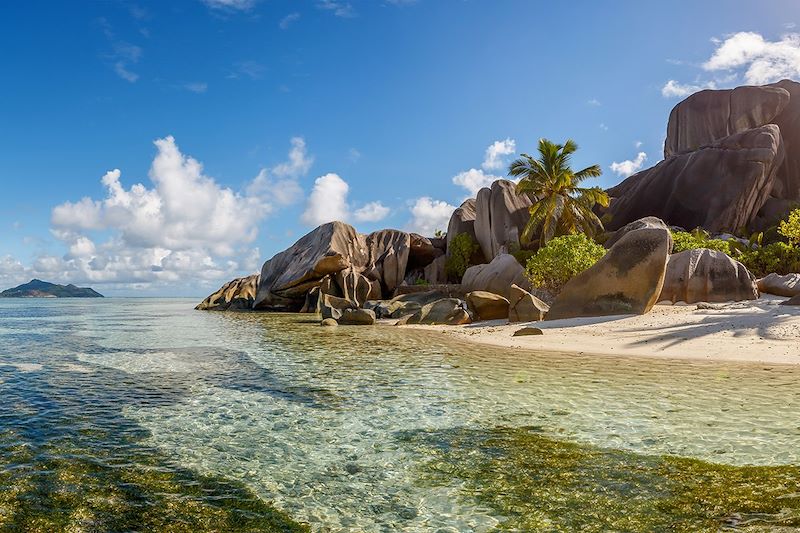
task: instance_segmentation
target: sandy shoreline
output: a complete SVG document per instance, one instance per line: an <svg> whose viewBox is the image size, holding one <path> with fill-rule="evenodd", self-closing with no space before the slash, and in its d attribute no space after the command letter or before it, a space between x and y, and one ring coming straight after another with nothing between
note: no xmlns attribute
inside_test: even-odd
<svg viewBox="0 0 800 533"><path fill-rule="evenodd" d="M509 324L505 321L480 322L464 326L433 326L415 325L406 327L440 331L447 335L466 341L495 346L540 351L714 361L753 362L776 364L800 364L800 307L779 306L786 299L767 296L755 301L717 304L711 309L698 309L696 305L657 305L649 314L638 316L620 316ZM513 337L514 332L527 325L541 328L545 335Z"/></svg>

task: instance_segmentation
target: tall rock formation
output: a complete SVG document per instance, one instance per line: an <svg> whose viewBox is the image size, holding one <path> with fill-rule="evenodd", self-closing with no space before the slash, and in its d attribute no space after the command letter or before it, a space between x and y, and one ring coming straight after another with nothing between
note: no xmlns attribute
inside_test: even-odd
<svg viewBox="0 0 800 533"><path fill-rule="evenodd" d="M753 229L763 229L778 222L800 198L800 83L784 80L764 86L747 86L724 90L705 90L691 95L675 106L670 115L664 149L665 160L653 168L640 172L609 191L613 201L607 213L613 217L607 227L614 230L640 217L651 215L662 217L670 224L692 229L700 225L711 231L737 231L743 226ZM708 203L710 214L701 217L700 203Z"/></svg>

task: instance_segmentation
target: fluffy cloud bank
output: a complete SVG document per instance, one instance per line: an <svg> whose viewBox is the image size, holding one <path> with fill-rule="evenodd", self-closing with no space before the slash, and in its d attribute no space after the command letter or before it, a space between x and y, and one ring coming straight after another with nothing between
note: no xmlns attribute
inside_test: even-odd
<svg viewBox="0 0 800 533"><path fill-rule="evenodd" d="M429 197L422 197L415 200L410 209L412 218L408 225L408 230L427 236L433 236L437 230L446 231L451 216L456 207L443 201L433 199Z"/></svg>
<svg viewBox="0 0 800 533"><path fill-rule="evenodd" d="M348 196L350 189L349 184L337 174L329 173L317 178L311 193L307 200L306 208L300 219L308 226L316 226L333 221L377 222L387 217L391 209L376 201L370 202L354 211L348 201Z"/></svg>
<svg viewBox="0 0 800 533"><path fill-rule="evenodd" d="M14 277L42 277L49 280L101 284L119 288L147 287L180 283L216 283L236 275L257 270L261 259L259 251L252 246L258 232L259 223L281 206L299 201L303 194L297 179L307 173L313 160L308 156L303 138L293 138L288 160L270 169L263 169L242 193L223 186L204 173L201 162L182 153L172 136L154 141L157 151L149 171L149 184L138 183L125 187L120 169L109 170L101 179L105 192L103 199L86 198L57 205L51 212L51 233L69 249L62 257L47 255L38 257L29 268L6 258L0 262L1 271L15 273Z"/></svg>
<svg viewBox="0 0 800 533"><path fill-rule="evenodd" d="M662 95L669 98L686 96L701 89L723 86L732 86L743 83L753 85L767 84L786 78L800 78L800 33L788 33L773 42L756 32L738 32L727 36L723 39L711 39L716 48L709 59L702 64L703 70L719 77L710 81L683 84L675 80L669 80L662 89Z"/></svg>
<svg viewBox="0 0 800 533"><path fill-rule="evenodd" d="M471 168L458 174L451 179L453 183L467 190L469 196L475 196L480 189L488 186L494 181L503 177L492 174L491 171L495 171L503 169L506 165L508 161L508 156L513 155L516 149L516 143L514 139L507 138L504 140L499 140L494 142L486 149L483 161L481 165L481 169Z"/></svg>

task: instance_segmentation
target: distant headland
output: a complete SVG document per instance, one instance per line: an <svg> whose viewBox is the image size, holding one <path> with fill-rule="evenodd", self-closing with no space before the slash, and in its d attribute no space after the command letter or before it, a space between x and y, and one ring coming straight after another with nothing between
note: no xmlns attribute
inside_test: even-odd
<svg viewBox="0 0 800 533"><path fill-rule="evenodd" d="M0 292L0 298L101 298L104 296L91 288L84 288L78 287L72 284L66 285L59 285L35 279L29 282L7 290Z"/></svg>

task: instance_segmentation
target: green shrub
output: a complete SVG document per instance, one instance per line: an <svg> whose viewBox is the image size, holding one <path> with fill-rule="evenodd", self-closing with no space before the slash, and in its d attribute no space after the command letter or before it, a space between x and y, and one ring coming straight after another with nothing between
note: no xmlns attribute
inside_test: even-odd
<svg viewBox="0 0 800 533"><path fill-rule="evenodd" d="M414 285L421 286L426 286L430 284L429 281L423 278L418 278L414 283Z"/></svg>
<svg viewBox="0 0 800 533"><path fill-rule="evenodd" d="M480 248L477 242L467 233L462 233L455 236L448 245L448 256L445 262L445 273L448 279L460 282L467 268L475 264L474 257Z"/></svg>
<svg viewBox="0 0 800 533"><path fill-rule="evenodd" d="M784 242L777 242L758 248L745 251L737 259L741 262L757 277L762 277L771 273L786 274L800 272L800 248L796 247Z"/></svg>
<svg viewBox="0 0 800 533"><path fill-rule="evenodd" d="M788 239L790 243L796 246L800 245L800 209L794 209L789 215L787 220L781 222L778 229L778 233Z"/></svg>
<svg viewBox="0 0 800 533"><path fill-rule="evenodd" d="M529 250L523 249L519 249L512 252L511 251L511 255L524 267L526 266L529 260L536 252Z"/></svg>
<svg viewBox="0 0 800 533"><path fill-rule="evenodd" d="M703 248L719 251L731 255L732 251L729 242L719 239L712 239L708 233L701 229L697 229L692 232L674 231L672 233L674 244L673 254L689 250Z"/></svg>
<svg viewBox="0 0 800 533"><path fill-rule="evenodd" d="M584 234L580 233L553 238L527 261L526 274L534 287L557 293L571 278L592 266L605 255L605 249Z"/></svg>

